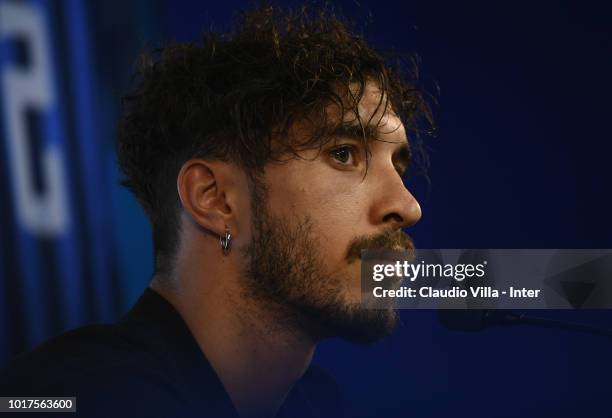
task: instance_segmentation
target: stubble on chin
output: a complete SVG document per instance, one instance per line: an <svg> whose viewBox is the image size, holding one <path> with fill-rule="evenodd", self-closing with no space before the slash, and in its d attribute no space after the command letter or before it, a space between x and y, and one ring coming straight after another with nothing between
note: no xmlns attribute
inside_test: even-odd
<svg viewBox="0 0 612 418"><path fill-rule="evenodd" d="M360 301L350 301L350 295L355 293L348 287L356 284L347 273L325 271L320 243L313 231L313 221L308 216L292 225L288 219L270 217L265 209L258 208L253 228L253 241L243 251L247 267L244 274L245 282L243 296L248 302L270 313L275 322L269 325L270 332L282 329L286 332L303 332L316 341L326 337L338 337L359 343L368 343L376 341L391 333L397 323L397 313L393 310L371 310L362 308Z"/></svg>

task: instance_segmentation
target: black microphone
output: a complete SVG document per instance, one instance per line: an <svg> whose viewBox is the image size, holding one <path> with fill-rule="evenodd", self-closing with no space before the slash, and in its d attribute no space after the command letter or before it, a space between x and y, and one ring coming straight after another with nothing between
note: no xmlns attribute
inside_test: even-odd
<svg viewBox="0 0 612 418"><path fill-rule="evenodd" d="M578 323L538 317L522 314L518 314L508 310L472 309L439 309L437 312L440 323L449 330L472 332L480 331L488 327L495 326L527 325L567 330L603 336L612 337L612 330L594 326Z"/></svg>

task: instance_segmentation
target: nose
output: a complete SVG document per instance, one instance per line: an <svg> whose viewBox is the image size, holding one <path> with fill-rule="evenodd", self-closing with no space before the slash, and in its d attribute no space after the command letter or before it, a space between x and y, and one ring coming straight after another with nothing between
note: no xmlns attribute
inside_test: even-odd
<svg viewBox="0 0 612 418"><path fill-rule="evenodd" d="M379 191L376 195L376 199L371 210L371 221L376 225L382 225L387 229L396 230L411 226L418 222L422 215L421 208L419 203L406 187L400 177L395 174L390 180L381 185Z"/></svg>

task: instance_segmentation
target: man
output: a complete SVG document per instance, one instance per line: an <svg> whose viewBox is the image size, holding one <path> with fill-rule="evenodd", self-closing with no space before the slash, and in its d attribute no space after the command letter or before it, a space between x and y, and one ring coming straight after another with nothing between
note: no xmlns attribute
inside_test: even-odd
<svg viewBox="0 0 612 418"><path fill-rule="evenodd" d="M118 324L95 326L72 331L15 360L3 377L3 395L77 396L77 413L83 416L226 416L257 417L340 416L336 384L323 372L309 365L318 341L335 335L356 342L372 342L390 333L396 321L395 311L360 309L360 250L370 248L411 249L412 243L402 230L420 219L420 207L401 180L411 158L406 129L415 132L419 118L428 115L420 93L385 66L383 59L339 20L328 14L302 11L282 13L268 6L245 13L236 32L224 35L206 34L201 45L179 44L165 48L155 57L143 60L137 89L125 99L126 109L118 131L118 159L127 185L147 211L154 233L155 271L150 285L134 308Z"/></svg>

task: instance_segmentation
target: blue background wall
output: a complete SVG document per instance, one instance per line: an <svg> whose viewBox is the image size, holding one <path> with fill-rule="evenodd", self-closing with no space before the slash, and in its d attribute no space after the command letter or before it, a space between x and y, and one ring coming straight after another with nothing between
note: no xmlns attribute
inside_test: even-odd
<svg viewBox="0 0 612 418"><path fill-rule="evenodd" d="M430 186L420 177L409 180L423 206L423 220L409 231L421 248L612 248L612 191L610 118L612 90L612 7L605 2L566 1L464 2L435 0L395 2L381 1L337 2L345 13L360 23L371 12L372 20L361 27L366 37L378 47L392 47L420 55L422 80L432 93L439 87L437 114L438 137L427 142L431 152ZM0 366L14 354L68 328L96 321L111 321L127 309L146 285L151 271L150 231L144 214L126 190L119 188L113 153L113 134L120 96L129 85L131 69L139 49L166 39L192 40L205 28L224 29L243 2L162 1L88 2L69 0L15 2L0 0L0 14L19 8L26 22L39 18L38 28L12 34L0 16L0 210ZM361 347L334 340L321 344L315 360L333 372L344 390L353 417L443 416L500 417L610 417L611 340L546 329L493 329L473 335L447 331L439 325L433 311L403 311L403 324L392 337L374 346ZM611 312L548 312L539 314L612 327ZM40 200L42 222L29 221L17 199L18 193ZM31 95L10 90L14 76L45 79ZM18 183L15 145L26 151L31 181ZM31 46L40 44L49 57L43 68ZM64 179L65 190L53 189L49 173ZM42 163L50 156L60 162L59 174ZM10 132L17 122L27 133L16 139ZM45 77L31 70L41 67Z"/></svg>

